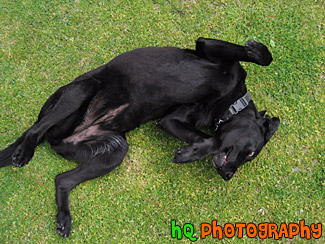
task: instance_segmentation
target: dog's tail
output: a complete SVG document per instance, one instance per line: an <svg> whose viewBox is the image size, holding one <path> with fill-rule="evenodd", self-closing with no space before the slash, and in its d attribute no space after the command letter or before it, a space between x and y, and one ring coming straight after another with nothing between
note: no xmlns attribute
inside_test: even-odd
<svg viewBox="0 0 325 244"><path fill-rule="evenodd" d="M0 168L5 167L11 165L13 161L12 160L12 155L15 149L23 140L24 135L22 136L16 140L17 141L6 148L4 150L0 151Z"/></svg>

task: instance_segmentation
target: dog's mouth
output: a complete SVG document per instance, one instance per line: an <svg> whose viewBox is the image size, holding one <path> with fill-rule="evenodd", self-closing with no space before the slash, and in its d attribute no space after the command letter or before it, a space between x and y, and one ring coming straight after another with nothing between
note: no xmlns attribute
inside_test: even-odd
<svg viewBox="0 0 325 244"><path fill-rule="evenodd" d="M228 157L230 153L232 150L232 148L229 149L225 152L221 152L215 155L213 159L213 164L216 169L219 170L227 163Z"/></svg>
<svg viewBox="0 0 325 244"><path fill-rule="evenodd" d="M230 153L232 150L232 148L231 148L225 152L221 152L217 154L213 157L213 165L216 169L220 176L225 180L230 180L232 177L234 173L235 172L225 172L225 169L222 168L227 164L228 157Z"/></svg>

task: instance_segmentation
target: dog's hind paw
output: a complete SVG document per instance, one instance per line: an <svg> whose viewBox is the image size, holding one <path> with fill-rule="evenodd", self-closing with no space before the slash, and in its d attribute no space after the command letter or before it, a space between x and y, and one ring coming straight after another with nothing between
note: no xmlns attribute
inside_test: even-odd
<svg viewBox="0 0 325 244"><path fill-rule="evenodd" d="M251 40L245 43L245 49L247 53L247 55L255 61L255 63L256 63L263 66L267 66L271 63L273 59L271 54L266 46L263 44L262 43Z"/></svg>
<svg viewBox="0 0 325 244"><path fill-rule="evenodd" d="M12 162L13 166L20 167L22 167L26 165L32 158L34 154L34 149L28 149L23 146L23 144L19 145L18 145L13 152L12 157Z"/></svg>
<svg viewBox="0 0 325 244"><path fill-rule="evenodd" d="M71 228L71 215L69 214L65 215L61 214L59 214L57 220L57 230L59 235L65 238L67 238L69 236Z"/></svg>

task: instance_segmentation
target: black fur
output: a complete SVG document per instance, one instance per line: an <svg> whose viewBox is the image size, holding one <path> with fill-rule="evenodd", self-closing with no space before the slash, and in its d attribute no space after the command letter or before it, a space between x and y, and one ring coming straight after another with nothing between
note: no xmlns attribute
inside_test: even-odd
<svg viewBox="0 0 325 244"><path fill-rule="evenodd" d="M240 165L254 158L277 129L280 120L276 118L264 117L264 113L258 113L253 102L244 110L222 125L214 136L198 131L197 126L204 126L213 129L215 119L221 118L231 104L246 93L245 79L246 73L238 61L252 62L262 65L270 65L272 56L263 44L251 40L242 46L212 39L198 38L195 50L180 49L172 47L150 47L138 49L122 54L107 64L80 76L69 84L57 90L46 102L42 108L37 121L12 145L0 152L0 166L3 167L11 164L18 167L26 165L32 158L36 147L46 139L55 151L64 157L79 162L80 166L74 170L58 175L55 180L58 211L57 221L59 234L65 238L69 235L71 227L71 219L68 200L70 190L82 182L110 172L121 163L128 150L128 145L124 135L129 131L150 120L162 118L157 125L176 137L191 144L183 147L175 153L174 162L188 162L200 159L209 155L214 154L214 165L224 179L229 180Z"/></svg>

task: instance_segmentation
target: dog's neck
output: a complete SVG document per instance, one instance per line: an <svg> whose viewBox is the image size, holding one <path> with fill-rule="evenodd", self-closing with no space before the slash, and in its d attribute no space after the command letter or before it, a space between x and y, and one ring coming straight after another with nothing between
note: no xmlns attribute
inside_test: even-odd
<svg viewBox="0 0 325 244"><path fill-rule="evenodd" d="M231 93L225 94L222 96L218 95L209 97L200 102L200 106L197 111L201 113L200 119L195 126L205 126L213 130L215 129L215 124L219 119L223 119L227 118L226 113L228 113L230 106L234 104L237 100L243 97L247 92L246 86L238 86L237 89L232 91Z"/></svg>
<svg viewBox="0 0 325 244"><path fill-rule="evenodd" d="M216 117L214 123L215 127L215 131L217 130L221 123L223 123L229 120L231 117L236 115L249 106L250 102L252 101L251 98L251 94L247 91L243 96L238 99L232 104L229 107L223 114L220 118Z"/></svg>

